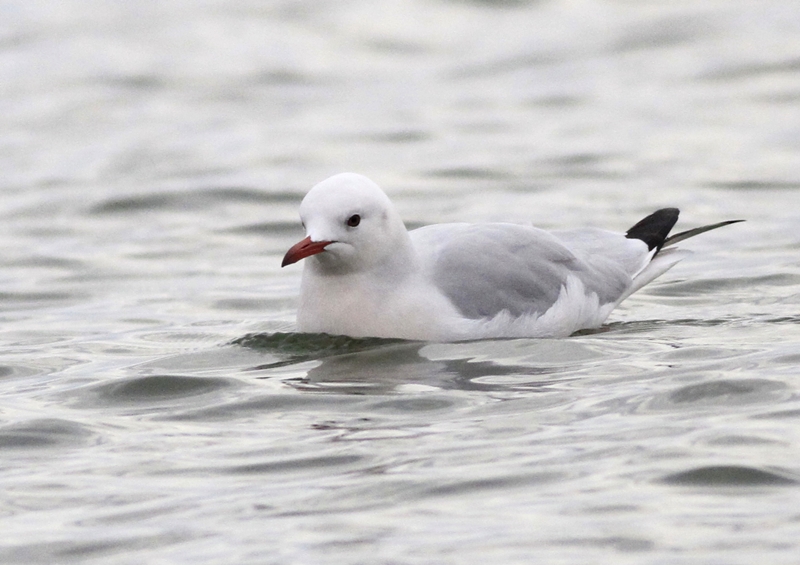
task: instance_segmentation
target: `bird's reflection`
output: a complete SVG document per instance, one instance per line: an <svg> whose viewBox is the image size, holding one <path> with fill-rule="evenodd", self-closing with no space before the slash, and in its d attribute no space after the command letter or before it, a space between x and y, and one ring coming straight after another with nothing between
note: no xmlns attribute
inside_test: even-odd
<svg viewBox="0 0 800 565"><path fill-rule="evenodd" d="M382 394L422 387L470 391L532 390L545 389L553 383L544 376L563 371L563 367L535 367L455 356L451 358L430 360L420 352L428 344L421 342L390 340L358 340L317 334L295 339L292 347L286 347L287 340L276 339L274 334L259 340L251 340L245 345L287 354L271 363L252 367L251 370L260 371L313 361L318 362L302 376L285 379L286 383L300 390L325 391L348 394ZM307 347L293 347L303 342Z"/></svg>

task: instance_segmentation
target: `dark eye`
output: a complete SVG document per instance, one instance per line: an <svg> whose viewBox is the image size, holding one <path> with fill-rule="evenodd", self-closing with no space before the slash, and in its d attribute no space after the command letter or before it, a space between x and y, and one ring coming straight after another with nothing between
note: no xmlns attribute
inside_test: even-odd
<svg viewBox="0 0 800 565"><path fill-rule="evenodd" d="M357 227L360 223L361 219L360 215L356 214L354 214L348 218L346 222L347 226L352 227Z"/></svg>

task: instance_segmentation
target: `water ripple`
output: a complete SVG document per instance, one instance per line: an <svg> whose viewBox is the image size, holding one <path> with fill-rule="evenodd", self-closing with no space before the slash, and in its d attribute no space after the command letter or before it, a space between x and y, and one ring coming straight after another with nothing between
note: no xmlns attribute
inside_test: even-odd
<svg viewBox="0 0 800 565"><path fill-rule="evenodd" d="M36 419L0 427L0 450L17 449L47 449L84 444L95 435L92 431L75 422L65 420L48 418L50 419Z"/></svg>
<svg viewBox="0 0 800 565"><path fill-rule="evenodd" d="M649 410L673 410L677 408L694 410L700 407L728 407L779 402L790 396L790 389L782 382L765 379L720 379L711 381L682 386L669 392L659 394L646 403Z"/></svg>
<svg viewBox="0 0 800 565"><path fill-rule="evenodd" d="M82 392L83 399L95 396L94 403L99 406L141 404L155 404L176 399L186 399L200 395L210 394L231 386L233 382L229 379L206 377L197 377L174 375L150 375L152 376L135 377L93 386L88 390Z"/></svg>
<svg viewBox="0 0 800 565"><path fill-rule="evenodd" d="M685 486L708 486L715 487L738 486L781 486L798 484L798 479L782 471L766 470L753 467L733 465L721 465L717 466L706 466L671 474L663 478L662 483Z"/></svg>

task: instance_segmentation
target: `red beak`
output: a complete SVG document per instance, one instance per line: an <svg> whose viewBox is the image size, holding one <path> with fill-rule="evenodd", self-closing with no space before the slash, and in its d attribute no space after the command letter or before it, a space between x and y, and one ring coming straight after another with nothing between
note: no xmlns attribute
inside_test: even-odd
<svg viewBox="0 0 800 565"><path fill-rule="evenodd" d="M325 241L313 242L309 236L304 239L293 246L288 250L283 259L281 266L282 267L295 263L304 258L323 252L326 246L334 242L331 241Z"/></svg>

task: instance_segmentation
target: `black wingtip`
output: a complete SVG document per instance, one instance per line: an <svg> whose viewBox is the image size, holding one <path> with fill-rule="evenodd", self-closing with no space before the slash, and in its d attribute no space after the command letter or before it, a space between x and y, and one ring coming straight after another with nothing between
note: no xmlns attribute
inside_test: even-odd
<svg viewBox="0 0 800 565"><path fill-rule="evenodd" d="M678 220L679 212L678 208L665 208L656 211L643 219L630 228L626 233L626 237L630 239L639 239L646 243L649 249L660 249L665 244L670 231Z"/></svg>

